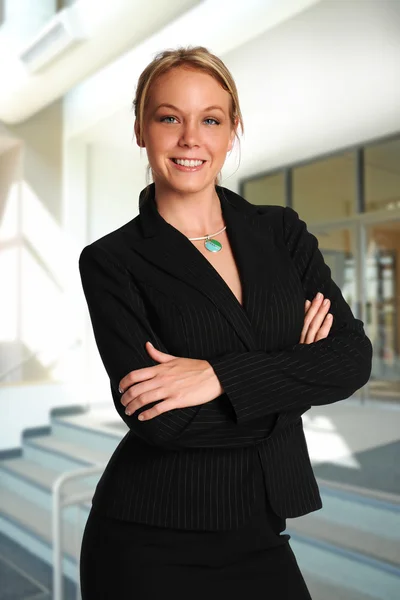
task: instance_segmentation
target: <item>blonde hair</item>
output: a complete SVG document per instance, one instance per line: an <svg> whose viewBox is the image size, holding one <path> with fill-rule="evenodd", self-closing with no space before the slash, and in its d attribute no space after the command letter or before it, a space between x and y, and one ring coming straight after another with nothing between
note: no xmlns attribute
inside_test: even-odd
<svg viewBox="0 0 400 600"><path fill-rule="evenodd" d="M243 120L239 102L238 94L235 82L230 72L222 60L210 52L207 48L201 46L176 48L175 50L165 50L157 54L144 70L139 77L135 97L133 101L133 109L139 128L139 143L143 144L143 128L145 107L151 86L157 78L174 68L179 67L189 68L202 71L208 74L218 81L224 90L228 92L231 98L230 107L230 119L232 127L235 128L235 134L240 144L237 132L236 121L243 135L244 129Z"/></svg>

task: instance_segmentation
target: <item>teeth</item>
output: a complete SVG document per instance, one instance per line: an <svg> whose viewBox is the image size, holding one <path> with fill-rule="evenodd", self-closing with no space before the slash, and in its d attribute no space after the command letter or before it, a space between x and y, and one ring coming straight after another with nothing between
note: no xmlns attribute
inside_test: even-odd
<svg viewBox="0 0 400 600"><path fill-rule="evenodd" d="M176 163L182 166L189 167L194 167L199 166L205 161L199 160L189 160L173 159L175 163Z"/></svg>

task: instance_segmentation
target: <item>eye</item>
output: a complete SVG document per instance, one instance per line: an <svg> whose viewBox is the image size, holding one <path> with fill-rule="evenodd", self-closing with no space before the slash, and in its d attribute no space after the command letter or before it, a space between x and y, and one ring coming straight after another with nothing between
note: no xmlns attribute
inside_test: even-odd
<svg viewBox="0 0 400 600"><path fill-rule="evenodd" d="M160 120L162 122L172 123L172 121L168 121L168 119L172 119L176 120L176 118L172 116L164 116L166 117L161 117Z"/></svg>
<svg viewBox="0 0 400 600"><path fill-rule="evenodd" d="M216 119L212 118L208 118L204 120L209 123L206 123L210 125L214 124L218 125L220 124ZM209 122L211 121L212 123Z"/></svg>

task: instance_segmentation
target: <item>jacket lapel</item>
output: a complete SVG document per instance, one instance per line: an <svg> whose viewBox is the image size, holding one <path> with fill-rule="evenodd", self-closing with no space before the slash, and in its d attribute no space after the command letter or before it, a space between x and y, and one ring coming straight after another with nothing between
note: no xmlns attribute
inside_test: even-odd
<svg viewBox="0 0 400 600"><path fill-rule="evenodd" d="M140 221L143 237L130 240L130 244L144 259L195 288L212 302L232 326L248 350L253 351L258 349L255 333L248 315L249 310L253 311L252 300L258 296L256 292L260 285L260 280L270 279L277 263L271 259L272 244L269 229L262 225L258 207L248 202L240 196L225 188L216 186L226 226L226 230L238 268L242 284L243 298L243 308L218 272L184 234L165 221L158 211L154 198L155 188L152 183L148 188L149 196L140 207Z"/></svg>

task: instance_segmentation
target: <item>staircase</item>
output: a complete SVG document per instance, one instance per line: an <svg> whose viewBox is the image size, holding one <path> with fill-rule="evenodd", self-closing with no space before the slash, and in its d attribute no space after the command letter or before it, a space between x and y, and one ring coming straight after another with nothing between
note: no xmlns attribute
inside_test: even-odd
<svg viewBox="0 0 400 600"><path fill-rule="evenodd" d="M126 425L121 421L102 424L95 423L88 417L88 413L79 407L56 408L51 412L50 426L24 431L22 449L0 452L0 532L48 564L52 565L52 484L58 476L65 472L96 465L104 467L127 429ZM63 570L65 575L76 583L78 575L78 563L82 534L89 512L93 493L101 472L99 475L87 477L80 480L66 483L64 490L67 495L86 493L87 500L78 507L72 506L63 509Z"/></svg>
<svg viewBox="0 0 400 600"><path fill-rule="evenodd" d="M397 600L400 596L400 498L351 487L319 481L324 509L296 519L287 519L287 530L291 537L291 545L309 587L313 600ZM0 532L9 537L48 564L52 565L51 520L52 501L51 486L57 476L64 472L95 465L105 466L115 448L128 429L116 413L96 411L89 413L78 407L53 409L49 426L25 431L21 450L0 453ZM64 545L63 568L65 576L76 583L78 575L78 563L82 532L90 509L92 493L100 476L96 475L66 484L66 493L71 494L86 492L88 500L78 508L71 506L63 510L63 531Z"/></svg>
<svg viewBox="0 0 400 600"><path fill-rule="evenodd" d="M287 519L287 529L292 537L291 544L314 598L324 600L332 599L355 600L397 600L400 596L400 497L325 481L318 480L323 503L323 509L296 519Z"/></svg>

